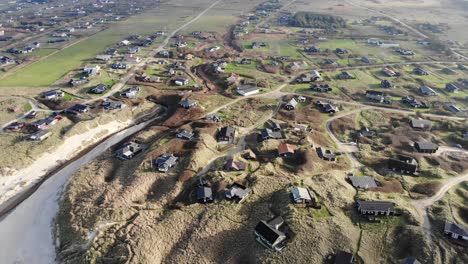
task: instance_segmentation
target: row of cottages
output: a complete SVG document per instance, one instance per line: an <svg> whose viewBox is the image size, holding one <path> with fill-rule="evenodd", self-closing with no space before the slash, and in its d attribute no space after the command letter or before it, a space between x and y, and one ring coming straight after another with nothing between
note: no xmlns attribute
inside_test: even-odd
<svg viewBox="0 0 468 264"><path fill-rule="evenodd" d="M247 85L237 86L236 92L240 95L244 96L248 96L256 94L260 92L260 88L256 87L257 86Z"/></svg>
<svg viewBox="0 0 468 264"><path fill-rule="evenodd" d="M358 212L362 215L366 215L377 216L381 215L390 216L395 214L395 207L394 203L386 201L368 201L358 200L356 204Z"/></svg>

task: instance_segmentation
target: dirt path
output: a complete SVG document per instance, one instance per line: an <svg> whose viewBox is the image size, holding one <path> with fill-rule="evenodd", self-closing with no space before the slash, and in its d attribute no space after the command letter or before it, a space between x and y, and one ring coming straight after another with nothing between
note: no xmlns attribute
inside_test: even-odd
<svg viewBox="0 0 468 264"><path fill-rule="evenodd" d="M453 187L465 181L468 181L468 173L445 180L442 184L442 186L440 189L435 195L430 197L426 199L413 201L412 204L416 209L423 220L423 227L425 231L426 231L430 238L432 237L432 229L430 221L427 212L427 208L433 205L434 203L443 198L444 195Z"/></svg>

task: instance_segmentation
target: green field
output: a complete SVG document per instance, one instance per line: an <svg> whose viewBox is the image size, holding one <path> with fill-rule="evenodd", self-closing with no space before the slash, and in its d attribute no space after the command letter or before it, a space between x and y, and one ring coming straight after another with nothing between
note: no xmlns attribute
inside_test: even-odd
<svg viewBox="0 0 468 264"><path fill-rule="evenodd" d="M24 86L32 87L47 86L55 82L70 71L79 67L85 63L86 59L92 58L96 55L103 52L106 48L131 34L149 34L159 30L171 30L192 18L187 14L192 14L193 10L180 7L162 7L161 9L150 11L144 14L129 19L120 23L112 25L110 29L100 32L53 55L38 61L0 79L0 85L5 87ZM177 13L177 16L172 15Z"/></svg>

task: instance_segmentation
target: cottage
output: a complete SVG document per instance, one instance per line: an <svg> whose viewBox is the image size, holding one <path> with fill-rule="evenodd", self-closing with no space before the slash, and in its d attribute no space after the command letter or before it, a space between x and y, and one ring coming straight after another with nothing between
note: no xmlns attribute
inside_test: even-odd
<svg viewBox="0 0 468 264"><path fill-rule="evenodd" d="M343 251L339 251L336 255L335 257L334 264L353 264L354 262L354 257L352 253L345 252Z"/></svg>
<svg viewBox="0 0 468 264"><path fill-rule="evenodd" d="M321 85L317 84L313 84L313 86L312 84L310 88L312 91L321 92L327 92L332 91L332 87L329 86L329 84L325 84Z"/></svg>
<svg viewBox="0 0 468 264"><path fill-rule="evenodd" d="M452 103L447 103L443 106L448 110L451 111L451 112L456 114L462 112L462 110L457 106Z"/></svg>
<svg viewBox="0 0 468 264"><path fill-rule="evenodd" d="M6 128L6 129L10 130L15 131L22 129L25 125L24 123L17 122L13 122L9 124Z"/></svg>
<svg viewBox="0 0 468 264"><path fill-rule="evenodd" d="M106 55L100 54L102 55L97 55L95 58L96 60L101 61L108 61L110 60L112 56L110 55Z"/></svg>
<svg viewBox="0 0 468 264"><path fill-rule="evenodd" d="M372 138L376 135L376 131L372 130L371 131L368 127L364 127L360 129L357 134L357 137L363 137Z"/></svg>
<svg viewBox="0 0 468 264"><path fill-rule="evenodd" d="M324 149L321 147L317 147L316 150L317 153L320 158L327 161L335 161L337 156L336 154L331 152L330 150Z"/></svg>
<svg viewBox="0 0 468 264"><path fill-rule="evenodd" d="M412 50L402 49L400 48L395 51L401 54L401 55L408 56L414 55L414 52Z"/></svg>
<svg viewBox="0 0 468 264"><path fill-rule="evenodd" d="M111 68L114 69L127 69L128 67L128 65L124 63L113 63L112 65L111 63Z"/></svg>
<svg viewBox="0 0 468 264"><path fill-rule="evenodd" d="M388 161L388 168L393 171L405 174L416 175L417 175L418 167L418 163L416 159L412 157L405 155L399 154L394 158L390 158Z"/></svg>
<svg viewBox="0 0 468 264"><path fill-rule="evenodd" d="M129 40L123 40L119 42L118 45L121 46L127 46L131 44Z"/></svg>
<svg viewBox="0 0 468 264"><path fill-rule="evenodd" d="M302 96L298 96L296 99L297 102L301 103L305 103L307 99L306 97Z"/></svg>
<svg viewBox="0 0 468 264"><path fill-rule="evenodd" d="M225 164L224 167L225 170L230 171L244 171L246 168L247 164L245 162L237 161L233 160L235 159L228 159Z"/></svg>
<svg viewBox="0 0 468 264"><path fill-rule="evenodd" d="M292 145L284 143L281 143L278 147L278 153L280 157L286 157L293 156L295 153L296 147Z"/></svg>
<svg viewBox="0 0 468 264"><path fill-rule="evenodd" d="M349 52L347 50L339 48L336 48L335 51L335 53L341 55L346 54Z"/></svg>
<svg viewBox="0 0 468 264"><path fill-rule="evenodd" d="M292 98L285 106L285 109L290 110L294 110L296 107L298 103L296 100L297 99Z"/></svg>
<svg viewBox="0 0 468 264"><path fill-rule="evenodd" d="M185 109L189 109L193 107L196 107L198 105L198 101L189 99L183 99L179 102L179 106L185 108Z"/></svg>
<svg viewBox="0 0 468 264"><path fill-rule="evenodd" d="M198 202L203 204L210 203L214 201L213 195L211 187L200 185L197 188L197 198Z"/></svg>
<svg viewBox="0 0 468 264"><path fill-rule="evenodd" d="M67 83L72 87L74 87L85 84L89 81L85 78L80 78L82 79L69 79L71 80Z"/></svg>
<svg viewBox="0 0 468 264"><path fill-rule="evenodd" d="M351 183L353 187L360 189L367 189L377 187L377 184L374 178L369 176L360 176L362 177L354 176L348 176L348 178Z"/></svg>
<svg viewBox="0 0 468 264"><path fill-rule="evenodd" d="M445 87L448 92L453 93L458 93L460 90L456 85L452 83L447 83Z"/></svg>
<svg viewBox="0 0 468 264"><path fill-rule="evenodd" d="M96 94L101 94L106 90L110 87L109 86L101 83L102 84L99 84L93 88L92 87L89 91L89 93Z"/></svg>
<svg viewBox="0 0 468 264"><path fill-rule="evenodd" d="M122 109L126 107L126 104L122 102L118 101L113 101L108 99L104 101L101 106L106 110L111 110Z"/></svg>
<svg viewBox="0 0 468 264"><path fill-rule="evenodd" d="M140 48L138 47L131 47L133 48L129 48L127 51L127 55L128 54L132 55L140 52ZM138 58L137 56L136 58Z"/></svg>
<svg viewBox="0 0 468 264"><path fill-rule="evenodd" d="M420 129L422 130L430 128L432 125L432 121L428 120L418 119L411 119L410 124L413 129Z"/></svg>
<svg viewBox="0 0 468 264"><path fill-rule="evenodd" d="M117 150L116 154L117 158L121 159L122 160L129 160L133 158L134 156L143 151L143 149L142 145L134 141L132 141L123 145L123 146L121 149Z"/></svg>
<svg viewBox="0 0 468 264"><path fill-rule="evenodd" d="M362 214L363 215L372 215L376 216L383 215L389 216L395 214L395 207L393 203L392 202L384 201L368 201L358 200L357 202L357 206L358 212Z"/></svg>
<svg viewBox="0 0 468 264"><path fill-rule="evenodd" d="M429 73L423 69L418 67L416 68L414 68L413 71L414 74L422 76L427 75L429 75Z"/></svg>
<svg viewBox="0 0 468 264"><path fill-rule="evenodd" d="M308 204L312 202L312 197L308 189L300 187L294 187L292 190L292 196L294 203L299 204Z"/></svg>
<svg viewBox="0 0 468 264"><path fill-rule="evenodd" d="M352 79L356 78L348 72L347 71L343 71L343 72L340 73L342 74L339 74L338 78L342 80Z"/></svg>
<svg viewBox="0 0 468 264"><path fill-rule="evenodd" d="M297 80L298 83L303 83L318 82L323 81L321 74L316 70L314 70L309 73L305 74L302 74Z"/></svg>
<svg viewBox="0 0 468 264"><path fill-rule="evenodd" d="M260 91L260 89L258 87L249 85L241 85L243 86L238 86L236 90L237 93L243 96L248 96L259 93Z"/></svg>
<svg viewBox="0 0 468 264"><path fill-rule="evenodd" d="M281 127L279 123L275 122L272 122L271 129L274 131L281 131Z"/></svg>
<svg viewBox="0 0 468 264"><path fill-rule="evenodd" d="M393 85L390 81L386 80L382 80L380 84L380 87L383 88L393 88Z"/></svg>
<svg viewBox="0 0 468 264"><path fill-rule="evenodd" d="M234 199L238 200L238 203L240 203L247 197L251 190L251 189L237 183L235 183L229 187L225 195L227 199Z"/></svg>
<svg viewBox="0 0 468 264"><path fill-rule="evenodd" d="M262 128L260 135L263 141L270 139L281 139L282 137L282 133L279 131L273 131L273 130L268 128L264 128L263 130Z"/></svg>
<svg viewBox="0 0 468 264"><path fill-rule="evenodd" d="M80 104L76 104L69 109L72 111L74 111L78 113L83 113L88 112L89 108L87 105Z"/></svg>
<svg viewBox="0 0 468 264"><path fill-rule="evenodd" d="M414 108L427 108L427 105L423 102L421 102L412 97L408 96L406 96L402 98L402 102L409 105Z"/></svg>
<svg viewBox="0 0 468 264"><path fill-rule="evenodd" d="M88 76L90 77L98 75L100 73L101 67L97 65L96 66L92 66L88 65L83 68L83 73Z"/></svg>
<svg viewBox="0 0 468 264"><path fill-rule="evenodd" d="M177 138L185 140L189 140L189 141L193 139L194 135L194 132L190 130L185 129L181 129L176 135Z"/></svg>
<svg viewBox="0 0 468 264"><path fill-rule="evenodd" d="M372 90L367 90L366 93L366 98L370 100L382 103L384 101L385 97L383 92Z"/></svg>
<svg viewBox="0 0 468 264"><path fill-rule="evenodd" d="M404 259L403 264L421 264L421 262L419 262L416 258L412 257L408 257Z"/></svg>
<svg viewBox="0 0 468 264"><path fill-rule="evenodd" d="M178 78L174 80L174 84L178 86L183 86L188 85L190 80L186 78Z"/></svg>
<svg viewBox="0 0 468 264"><path fill-rule="evenodd" d="M242 156L244 159L249 160L256 160L256 158L257 158L255 153L251 150L249 150L245 152Z"/></svg>
<svg viewBox="0 0 468 264"><path fill-rule="evenodd" d="M131 99L133 99L137 98L138 94L140 90L140 87L132 87L125 89L121 94L120 92L120 96Z"/></svg>
<svg viewBox="0 0 468 264"><path fill-rule="evenodd" d="M217 141L220 143L224 143L233 144L235 140L236 128L234 127L228 126L220 129L217 135Z"/></svg>
<svg viewBox="0 0 468 264"><path fill-rule="evenodd" d="M314 47L316 46L311 46L309 47L305 47L304 50L305 52L316 53L320 52L320 48Z"/></svg>
<svg viewBox="0 0 468 264"><path fill-rule="evenodd" d="M424 96L437 96L438 94L431 88L427 86L424 85L419 88L419 92Z"/></svg>
<svg viewBox="0 0 468 264"><path fill-rule="evenodd" d="M220 47L218 46L214 46L209 48L208 47L208 52L214 52L220 50Z"/></svg>
<svg viewBox="0 0 468 264"><path fill-rule="evenodd" d="M43 93L43 98L50 100L53 99L60 98L64 97L65 93L63 91L59 90L52 90Z"/></svg>
<svg viewBox="0 0 468 264"><path fill-rule="evenodd" d="M397 76L397 73L391 69L387 67L385 67L384 66L383 71L388 77L393 77Z"/></svg>
<svg viewBox="0 0 468 264"><path fill-rule="evenodd" d="M141 60L141 58L132 54L127 54L122 58L122 62L124 63L131 64L135 64L140 62Z"/></svg>
<svg viewBox="0 0 468 264"><path fill-rule="evenodd" d="M455 239L468 241L468 227L464 226L460 224L453 223L448 221L445 221L444 232L444 234L449 236Z"/></svg>
<svg viewBox="0 0 468 264"><path fill-rule="evenodd" d="M431 153L436 153L438 149L438 145L430 142L423 142L419 141L414 143L414 147L418 152L423 153L428 153L433 154Z"/></svg>
<svg viewBox="0 0 468 264"><path fill-rule="evenodd" d="M42 141L46 139L52 135L52 133L46 130L43 130L39 131L29 137L30 140L38 141Z"/></svg>
<svg viewBox="0 0 468 264"><path fill-rule="evenodd" d="M166 172L171 168L175 166L178 160L178 157L176 157L172 154L164 154L162 155L153 161L153 164L156 169L161 172Z"/></svg>
<svg viewBox="0 0 468 264"><path fill-rule="evenodd" d="M317 101L316 104L318 108L319 108L321 112L326 113L334 114L335 113L339 110L334 106L332 104L319 101Z"/></svg>
<svg viewBox="0 0 468 264"><path fill-rule="evenodd" d="M259 243L273 251L280 251L285 245L286 235L278 229L284 224L283 218L279 216L267 222L263 220L259 222L255 228L255 233L256 239Z"/></svg>
<svg viewBox="0 0 468 264"><path fill-rule="evenodd" d="M240 80L240 75L236 73L231 73L229 77L227 77L226 81L231 84L236 83L238 83Z"/></svg>
<svg viewBox="0 0 468 264"><path fill-rule="evenodd" d="M372 64L376 63L376 60L375 59L371 59L367 57L365 57L365 56L361 58L361 60L363 63Z"/></svg>

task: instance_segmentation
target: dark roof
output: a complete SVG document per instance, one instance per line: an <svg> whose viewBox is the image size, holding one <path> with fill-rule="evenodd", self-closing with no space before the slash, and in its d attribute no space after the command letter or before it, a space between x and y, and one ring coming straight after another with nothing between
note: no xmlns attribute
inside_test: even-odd
<svg viewBox="0 0 468 264"><path fill-rule="evenodd" d="M421 264L416 258L412 257L408 257L404 260L403 264Z"/></svg>
<svg viewBox="0 0 468 264"><path fill-rule="evenodd" d="M266 222L266 221L263 220L259 222L255 228L255 232L266 240L271 244L275 243L279 237L284 236L284 233L276 229L271 225Z"/></svg>
<svg viewBox="0 0 468 264"><path fill-rule="evenodd" d="M384 201L366 201L358 200L357 203L359 210L370 211L388 211L386 210L394 211L395 209L394 205L392 202Z"/></svg>
<svg viewBox="0 0 468 264"><path fill-rule="evenodd" d="M445 224L444 231L460 235L461 236L468 236L468 227L459 224L448 222L450 221L446 221Z"/></svg>
<svg viewBox="0 0 468 264"><path fill-rule="evenodd" d="M274 131L270 129L266 128L262 130L261 133L262 138L269 138L278 139L282 138L282 135L280 131Z"/></svg>
<svg viewBox="0 0 468 264"><path fill-rule="evenodd" d="M221 128L219 133L219 137L233 137L235 136L236 128L234 127L229 126Z"/></svg>
<svg viewBox="0 0 468 264"><path fill-rule="evenodd" d="M347 252L341 251L339 251L336 255L335 259L334 264L348 264L352 263L354 258L353 255L353 254Z"/></svg>
<svg viewBox="0 0 468 264"><path fill-rule="evenodd" d="M197 189L197 199L200 200L206 199L208 200L212 200L212 189L210 187L202 186L198 186Z"/></svg>
<svg viewBox="0 0 468 264"><path fill-rule="evenodd" d="M383 96L384 94L383 92L379 91L371 90L367 90L366 93L366 95L378 95Z"/></svg>
<svg viewBox="0 0 468 264"><path fill-rule="evenodd" d="M421 150L436 150L438 149L438 145L430 142L415 142L415 147L416 147Z"/></svg>
<svg viewBox="0 0 468 264"><path fill-rule="evenodd" d="M369 176L355 177L357 176L350 176L348 177L350 180L352 185L357 188L361 188L366 189L370 188L377 187L377 185L375 179Z"/></svg>

